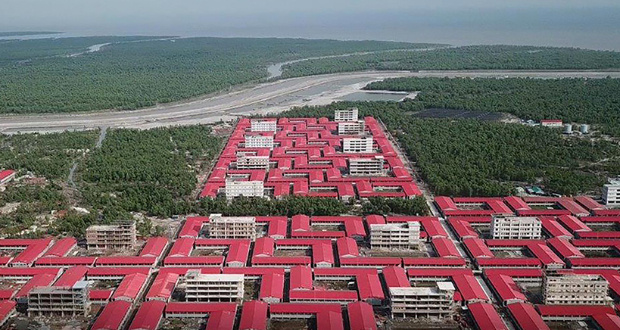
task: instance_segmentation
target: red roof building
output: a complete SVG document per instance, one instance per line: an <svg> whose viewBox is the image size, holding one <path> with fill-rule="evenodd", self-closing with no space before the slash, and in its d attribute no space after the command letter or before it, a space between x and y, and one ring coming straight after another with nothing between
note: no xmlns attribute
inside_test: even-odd
<svg viewBox="0 0 620 330"><path fill-rule="evenodd" d="M504 330L508 330L508 329L503 321L492 304L486 303L474 303L467 306L475 322L478 329L485 330L491 330L493 329L498 330L502 329Z"/></svg>
<svg viewBox="0 0 620 330"><path fill-rule="evenodd" d="M99 315L90 330L117 330L121 328L123 324L127 321L131 307L131 303L126 301L119 301L121 300L108 303L103 309L103 310Z"/></svg>
<svg viewBox="0 0 620 330"><path fill-rule="evenodd" d="M136 299L141 292L148 278L145 274L136 273L125 276L115 291L112 297L112 301L120 300L132 302Z"/></svg>
<svg viewBox="0 0 620 330"><path fill-rule="evenodd" d="M129 327L129 330L156 330L158 327L164 313L166 303L162 301L149 301L142 303L134 317Z"/></svg>
<svg viewBox="0 0 620 330"><path fill-rule="evenodd" d="M267 330L268 312L268 304L262 301L252 300L244 303L242 309L239 325L239 330Z"/></svg>
<svg viewBox="0 0 620 330"><path fill-rule="evenodd" d="M349 329L354 330L372 330L377 329L376 322L373 309L371 305L367 303L363 302L356 302L347 304L347 309L349 321Z"/></svg>
<svg viewBox="0 0 620 330"><path fill-rule="evenodd" d="M146 298L147 301L154 300L158 300L168 302L175 288L179 278L179 274L171 272L160 272L156 277L147 293Z"/></svg>

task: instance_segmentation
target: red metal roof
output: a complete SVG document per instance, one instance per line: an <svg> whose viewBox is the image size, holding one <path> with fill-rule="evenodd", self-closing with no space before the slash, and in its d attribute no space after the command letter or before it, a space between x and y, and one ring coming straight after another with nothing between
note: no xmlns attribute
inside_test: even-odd
<svg viewBox="0 0 620 330"><path fill-rule="evenodd" d="M489 298L484 291L480 284L473 275L465 274L457 274L453 276L452 275L452 279L455 285L456 285L464 300L470 302L485 301L489 301Z"/></svg>
<svg viewBox="0 0 620 330"><path fill-rule="evenodd" d="M490 258L494 257L494 255L491 250L490 250L482 239L476 238L463 238L463 243L473 258Z"/></svg>
<svg viewBox="0 0 620 330"><path fill-rule="evenodd" d="M268 304L262 301L252 300L244 303L242 309L239 325L239 330L267 330L268 310Z"/></svg>
<svg viewBox="0 0 620 330"><path fill-rule="evenodd" d="M289 293L289 299L291 302L296 301L341 301L345 300L350 301L358 301L358 292L353 290L339 290L335 291L329 290L291 290Z"/></svg>
<svg viewBox="0 0 620 330"><path fill-rule="evenodd" d="M87 273L87 277L113 276L125 276L129 274L137 273L148 274L150 273L151 269L147 267L97 267L93 268L89 268Z"/></svg>
<svg viewBox="0 0 620 330"><path fill-rule="evenodd" d="M499 258L496 257L492 258L481 258L476 260L476 263L481 267L540 267L541 263L538 259L534 258Z"/></svg>
<svg viewBox="0 0 620 330"><path fill-rule="evenodd" d="M565 258L584 258L585 256L573 245L567 240L555 237L554 238L548 239L547 242L555 251Z"/></svg>
<svg viewBox="0 0 620 330"><path fill-rule="evenodd" d="M161 301L149 301L142 303L140 307L134 317L128 330L156 330L162 318L166 303Z"/></svg>
<svg viewBox="0 0 620 330"><path fill-rule="evenodd" d="M174 273L170 272L160 272L155 279L148 292L146 296L146 300L157 299L162 299L167 301L171 296L174 290L176 284L179 278L179 274Z"/></svg>
<svg viewBox="0 0 620 330"><path fill-rule="evenodd" d="M620 329L620 317L614 314L596 314L592 316L593 319L601 329Z"/></svg>
<svg viewBox="0 0 620 330"><path fill-rule="evenodd" d="M395 287L410 287L411 285L405 271L402 267L396 267L392 266L390 267L383 268L382 273L383 277L388 288Z"/></svg>
<svg viewBox="0 0 620 330"><path fill-rule="evenodd" d="M43 254L42 257L63 257L72 249L77 245L76 239L72 237L67 237L56 241L54 245Z"/></svg>
<svg viewBox="0 0 620 330"><path fill-rule="evenodd" d="M261 282L260 286L259 299L274 298L282 300L284 296L284 283L285 279L283 274L272 272L274 273L269 273L262 276Z"/></svg>
<svg viewBox="0 0 620 330"><path fill-rule="evenodd" d="M119 267L124 266L151 266L156 262L156 258L152 257L123 256L121 257L98 257L95 263L96 267L115 266Z"/></svg>
<svg viewBox="0 0 620 330"><path fill-rule="evenodd" d="M141 257L160 257L165 249L168 242L167 238L163 237L155 237L147 239L147 242L141 251L139 255Z"/></svg>
<svg viewBox="0 0 620 330"><path fill-rule="evenodd" d="M434 238L431 242L439 257L447 257L460 258L461 256L455 245L451 239L445 238Z"/></svg>
<svg viewBox="0 0 620 330"><path fill-rule="evenodd" d="M182 265L201 266L213 266L220 267L224 262L224 256L199 256L195 257L166 257L164 260L164 264L167 266L173 266L177 265L178 266Z"/></svg>
<svg viewBox="0 0 620 330"><path fill-rule="evenodd" d="M10 176L16 173L14 170L3 170L1 171L0 172L0 181L4 180Z"/></svg>
<svg viewBox="0 0 620 330"><path fill-rule="evenodd" d="M235 303L208 303L198 302L200 303L192 302L171 302L166 305L165 313L167 314L190 313L207 314L219 311L232 312L236 312L237 304Z"/></svg>
<svg viewBox="0 0 620 330"><path fill-rule="evenodd" d="M367 303L363 302L356 302L347 304L347 310L349 318L349 326L350 330L372 330L377 329L376 322L373 309L371 305Z"/></svg>
<svg viewBox="0 0 620 330"><path fill-rule="evenodd" d="M535 309L533 305L528 303L515 303L507 305L507 307L513 319L518 325L521 330L549 330L549 328Z"/></svg>
<svg viewBox="0 0 620 330"><path fill-rule="evenodd" d="M194 247L195 239L191 238L178 238L174 243L167 257L189 257Z"/></svg>
<svg viewBox="0 0 620 330"><path fill-rule="evenodd" d="M498 294L502 301L507 302L521 301L526 302L527 298L521 291L519 287L511 277L506 275L487 275L487 279L488 279L492 286Z"/></svg>
<svg viewBox="0 0 620 330"><path fill-rule="evenodd" d="M32 277L27 283L23 285L17 293L16 292L15 298L20 298L27 297L29 293L33 288L40 287L45 287L50 285L54 280L56 276L53 274L46 273L42 274L38 274Z"/></svg>
<svg viewBox="0 0 620 330"><path fill-rule="evenodd" d="M131 301L135 300L145 284L148 278L145 274L136 273L125 276L115 291L112 297L112 300L124 300Z"/></svg>
<svg viewBox="0 0 620 330"><path fill-rule="evenodd" d="M289 282L291 290L298 290L300 289L309 290L313 288L313 283L312 268L305 266L295 266L290 269L290 280Z"/></svg>
<svg viewBox="0 0 620 330"><path fill-rule="evenodd" d="M352 258L344 258L340 260L341 266L381 266L385 267L390 266L401 266L401 258L391 257L354 257Z"/></svg>
<svg viewBox="0 0 620 330"><path fill-rule="evenodd" d="M89 300L94 301L108 301L112 295L113 294L113 290L101 290L91 289L88 296Z"/></svg>
<svg viewBox="0 0 620 330"><path fill-rule="evenodd" d="M463 267L467 264L463 259L459 258L403 258L403 264L405 268L414 267Z"/></svg>
<svg viewBox="0 0 620 330"><path fill-rule="evenodd" d="M67 287L72 287L76 283L81 280L86 276L87 271L87 267L81 266L72 267L67 269L58 279L54 284L54 286Z"/></svg>
<svg viewBox="0 0 620 330"><path fill-rule="evenodd" d="M11 314L14 310L16 305L16 302L11 300L5 300L0 302L0 323L3 323Z"/></svg>
<svg viewBox="0 0 620 330"><path fill-rule="evenodd" d="M596 315L601 314L615 314L614 309L608 306L600 306L578 305L536 305L536 308L543 317L548 316L583 316L587 317Z"/></svg>
<svg viewBox="0 0 620 330"><path fill-rule="evenodd" d="M107 304L99 316L96 320L90 330L116 330L120 329L131 307L131 303L124 301L114 301Z"/></svg>
<svg viewBox="0 0 620 330"><path fill-rule="evenodd" d="M508 330L508 329L497 312L492 304L486 303L474 303L467 305L470 311L475 322L479 329L484 330L499 330L501 329Z"/></svg>
<svg viewBox="0 0 620 330"><path fill-rule="evenodd" d="M337 251L340 258L359 257L359 250L356 242L354 239L347 237L344 237L337 239L336 244Z"/></svg>

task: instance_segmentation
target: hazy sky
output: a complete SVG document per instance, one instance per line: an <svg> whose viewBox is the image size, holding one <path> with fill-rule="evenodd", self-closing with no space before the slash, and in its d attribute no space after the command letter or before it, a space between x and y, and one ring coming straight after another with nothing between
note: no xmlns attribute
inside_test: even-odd
<svg viewBox="0 0 620 330"><path fill-rule="evenodd" d="M620 49L620 1L616 0L428 0L234 0L221 1L201 0L98 0L2 0L0 7L0 31L39 30L54 30L76 35L111 34L145 34L199 36L260 36L354 39L372 39L450 43L454 44L499 43L576 46L603 49Z"/></svg>

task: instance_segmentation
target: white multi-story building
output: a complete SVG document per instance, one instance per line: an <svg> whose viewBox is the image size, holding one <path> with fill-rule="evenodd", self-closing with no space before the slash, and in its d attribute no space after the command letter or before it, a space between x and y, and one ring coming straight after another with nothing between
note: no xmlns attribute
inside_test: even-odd
<svg viewBox="0 0 620 330"><path fill-rule="evenodd" d="M602 198L605 205L620 205L620 179L610 179L608 184L603 185L603 193Z"/></svg>
<svg viewBox="0 0 620 330"><path fill-rule="evenodd" d="M338 134L341 135L359 135L364 133L365 129L365 122L363 121L356 121L352 122L339 122L338 125Z"/></svg>
<svg viewBox="0 0 620 330"><path fill-rule="evenodd" d="M276 132L277 128L277 120L275 119L257 119L251 121L251 131L254 132Z"/></svg>
<svg viewBox="0 0 620 330"><path fill-rule="evenodd" d="M433 318L441 318L450 317L455 311L454 297L455 287L451 282L437 282L436 287L395 287L389 288L391 314L392 318L416 318L420 317Z"/></svg>
<svg viewBox="0 0 620 330"><path fill-rule="evenodd" d="M246 170L246 169L250 170L259 169L269 169L269 156L251 156L243 154L237 154L236 168L239 169Z"/></svg>
<svg viewBox="0 0 620 330"><path fill-rule="evenodd" d="M384 168L384 156L376 156L371 158L353 158L349 159L349 174L352 176L382 176L386 174L386 170Z"/></svg>
<svg viewBox="0 0 620 330"><path fill-rule="evenodd" d="M264 181L240 181L232 179L227 179L225 185L225 194L227 199L231 199L242 196L249 197L264 197Z"/></svg>
<svg viewBox="0 0 620 330"><path fill-rule="evenodd" d="M28 316L74 316L81 315L86 316L90 309L91 304L88 298L89 288L89 281L78 281L71 287L36 287L31 290L28 295Z"/></svg>
<svg viewBox="0 0 620 330"><path fill-rule="evenodd" d="M601 275L569 274L549 274L545 276L543 292L544 305L613 305L613 299L608 295L609 284L605 278Z"/></svg>
<svg viewBox="0 0 620 330"><path fill-rule="evenodd" d="M203 274L198 270L189 270L185 276L186 292L185 296L187 302L242 302L244 294L244 274Z"/></svg>
<svg viewBox="0 0 620 330"><path fill-rule="evenodd" d="M268 148L273 149L274 145L274 136L270 135L246 135L245 138L245 148Z"/></svg>
<svg viewBox="0 0 620 330"><path fill-rule="evenodd" d="M375 224L370 224L370 238L371 248L406 249L419 248L420 242L420 222L407 222L405 223Z"/></svg>
<svg viewBox="0 0 620 330"><path fill-rule="evenodd" d="M86 229L86 237L88 249L119 249L130 249L134 247L136 243L136 226L134 221L125 221L112 225L95 225L91 226Z"/></svg>
<svg viewBox="0 0 620 330"><path fill-rule="evenodd" d="M343 110L335 110L335 121L338 122L343 122L358 121L358 112L359 112L358 108L349 108L351 109Z"/></svg>
<svg viewBox="0 0 620 330"><path fill-rule="evenodd" d="M540 219L536 217L526 217L504 216L494 216L491 225L491 235L493 239L541 239L542 226Z"/></svg>
<svg viewBox="0 0 620 330"><path fill-rule="evenodd" d="M254 240L256 237L256 217L224 217L220 214L211 214L209 217L209 237L219 239L249 239Z"/></svg>
<svg viewBox="0 0 620 330"><path fill-rule="evenodd" d="M343 138L343 153L373 153L373 138L369 136L357 138Z"/></svg>

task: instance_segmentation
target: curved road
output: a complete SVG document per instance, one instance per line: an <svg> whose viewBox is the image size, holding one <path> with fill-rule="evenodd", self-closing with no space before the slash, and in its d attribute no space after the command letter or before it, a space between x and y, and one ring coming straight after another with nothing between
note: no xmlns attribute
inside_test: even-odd
<svg viewBox="0 0 620 330"><path fill-rule="evenodd" d="M176 104L169 104L133 111L111 111L74 114L53 114L9 116L0 116L0 133L9 134L20 132L53 132L58 131L91 129L103 126L137 128L143 129L164 126L210 123L246 115L274 113L283 111L295 106L328 104L358 90L370 82L395 77L491 77L499 78L512 77L554 78L573 77L602 78L609 76L620 79L620 72L572 71L496 71L422 71L418 72L384 71L356 72L295 78L263 83L229 93Z"/></svg>

